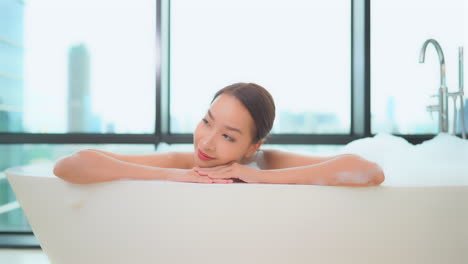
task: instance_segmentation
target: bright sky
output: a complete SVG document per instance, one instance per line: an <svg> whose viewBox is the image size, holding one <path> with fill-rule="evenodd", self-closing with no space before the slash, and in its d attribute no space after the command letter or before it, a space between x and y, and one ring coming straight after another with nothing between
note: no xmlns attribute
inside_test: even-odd
<svg viewBox="0 0 468 264"><path fill-rule="evenodd" d="M75 0L47 0L35 1L31 0L25 3L25 68L26 82L25 123L30 132L66 132L67 99L68 81L67 77L68 53L70 47L82 43L89 48L91 59L91 87L92 111L102 117L104 123L115 123L117 132L152 132L154 128L155 68L154 62L155 28L155 1Z"/></svg>
<svg viewBox="0 0 468 264"><path fill-rule="evenodd" d="M189 0L174 0L171 5L172 14L171 25L171 84L173 97L171 110L176 116L197 120L202 115L215 91L234 82L255 82L267 88L272 94L277 105L278 113L282 110L298 113L305 112L332 112L342 119L343 124L349 123L350 107L350 1L346 0L322 1L318 2L299 0L283 1L273 0L244 0L230 1L208 0L193 1ZM192 105L190 112L178 105ZM199 99L192 103L193 98Z"/></svg>
<svg viewBox="0 0 468 264"><path fill-rule="evenodd" d="M294 111L334 111L342 118L349 118L349 36L348 25L339 27L350 20L348 0L312 2L295 0L285 6L283 1L268 1L172 0L172 76L173 114L192 119L205 109L214 91L234 81L255 81L270 89L279 107ZM96 0L28 0L25 5L25 125L28 132L66 132L68 50L74 45L85 43L91 53L91 86L92 112L102 117L103 125L114 122L117 132L152 132L154 127L155 69L155 1ZM372 85L373 115L383 120L389 96L396 96L396 116L399 123L432 122L424 107L432 101L427 96L437 93L438 65L435 52L429 47L425 66L418 63L419 49L426 38L435 37L442 45L447 59L447 80L450 91L456 91L458 84L457 47L466 43L468 24L468 4L461 0L438 1L434 0L395 1L377 0L373 2L372 51ZM241 31L246 39L238 54L229 42L230 32ZM335 17L323 12L321 8L333 8ZM259 12L263 17L262 21L256 18ZM244 72L237 71L241 67L246 68ZM222 65L224 61L234 62ZM252 44L248 39L256 39Z"/></svg>

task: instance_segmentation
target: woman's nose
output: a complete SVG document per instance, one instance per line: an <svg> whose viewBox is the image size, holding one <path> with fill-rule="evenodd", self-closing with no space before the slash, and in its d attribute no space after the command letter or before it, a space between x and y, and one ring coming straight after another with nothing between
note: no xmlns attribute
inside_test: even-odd
<svg viewBox="0 0 468 264"><path fill-rule="evenodd" d="M202 138L201 142L200 142L204 149L210 150L214 150L214 145L215 147L214 141L215 135L213 134L209 134Z"/></svg>

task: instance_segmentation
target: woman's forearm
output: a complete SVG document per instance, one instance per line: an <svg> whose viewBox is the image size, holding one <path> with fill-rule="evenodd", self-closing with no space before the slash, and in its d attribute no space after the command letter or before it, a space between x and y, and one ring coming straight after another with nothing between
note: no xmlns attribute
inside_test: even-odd
<svg viewBox="0 0 468 264"><path fill-rule="evenodd" d="M266 183L291 184L306 184L321 185L344 186L370 186L377 185L383 182L384 176L380 167L376 164L363 159L354 155L348 155L344 156L338 156L337 158L328 160L324 162L307 166L282 169L259 171L259 182Z"/></svg>
<svg viewBox="0 0 468 264"><path fill-rule="evenodd" d="M125 162L95 151L90 151L81 151L58 161L54 168L54 174L59 177L69 182L85 184L86 183L92 183L110 181L122 179L134 179L157 180L165 180L167 175L167 169L147 166Z"/></svg>

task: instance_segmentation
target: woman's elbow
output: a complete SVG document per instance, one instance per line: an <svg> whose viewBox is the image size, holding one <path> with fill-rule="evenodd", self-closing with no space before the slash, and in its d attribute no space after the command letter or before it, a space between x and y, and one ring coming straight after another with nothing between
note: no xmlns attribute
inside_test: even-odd
<svg viewBox="0 0 468 264"><path fill-rule="evenodd" d="M385 178L384 173L381 167L376 163L365 159L357 155L352 154L347 157L350 161L348 162L355 164L356 168L360 175L365 175L365 177L362 177L363 183L368 182L363 185L365 186L374 186L379 185L384 182ZM355 179L359 181L359 178Z"/></svg>
<svg viewBox="0 0 468 264"><path fill-rule="evenodd" d="M379 185L384 182L385 178L385 177L384 173L382 169L378 164L373 162L369 162L370 164L370 168L368 168L369 173L371 176L369 183L369 186L374 186Z"/></svg>
<svg viewBox="0 0 468 264"><path fill-rule="evenodd" d="M376 172L374 178L374 185L379 185L384 182L385 178L385 176L383 170L379 167L381 166L376 165L377 167Z"/></svg>
<svg viewBox="0 0 468 264"><path fill-rule="evenodd" d="M56 176L65 180L68 178L70 169L70 157L65 157L56 162L53 169L53 174Z"/></svg>
<svg viewBox="0 0 468 264"><path fill-rule="evenodd" d="M74 183L79 176L79 167L83 167L81 163L88 157L86 156L92 155L89 150L82 150L71 155L63 158L56 162L53 169L53 173L58 177L66 181Z"/></svg>

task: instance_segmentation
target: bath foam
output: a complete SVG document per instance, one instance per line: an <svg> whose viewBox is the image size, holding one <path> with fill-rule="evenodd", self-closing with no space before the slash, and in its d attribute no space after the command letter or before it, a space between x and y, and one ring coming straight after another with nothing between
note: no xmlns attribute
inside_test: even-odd
<svg viewBox="0 0 468 264"><path fill-rule="evenodd" d="M351 153L359 155L378 164L382 167L386 178L383 185L425 185L430 186L439 185L453 185L468 184L468 166L466 165L468 160L468 140L464 140L454 136L444 133L439 134L432 139L417 145L413 145L402 138L385 133L380 133L371 138L367 138L356 140L348 144L342 149L341 153Z"/></svg>

